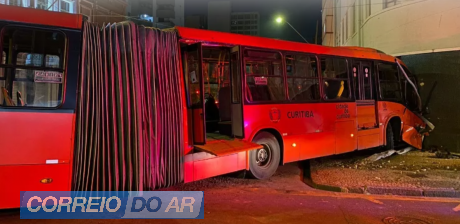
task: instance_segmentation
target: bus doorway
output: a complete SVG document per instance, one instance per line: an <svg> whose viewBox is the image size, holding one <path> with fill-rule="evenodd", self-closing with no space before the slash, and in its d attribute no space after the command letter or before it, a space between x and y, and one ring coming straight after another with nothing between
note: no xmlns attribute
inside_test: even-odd
<svg viewBox="0 0 460 224"><path fill-rule="evenodd" d="M182 57L186 88L188 128L189 128L188 132L189 134L188 138L190 143L204 145L206 141L205 111L204 87L202 63L203 63L202 54L202 49L201 42L197 44L189 45L182 48Z"/></svg>
<svg viewBox="0 0 460 224"><path fill-rule="evenodd" d="M194 44L182 48L183 52L183 65L187 91L189 138L189 142L193 144L195 149L199 151L205 151L215 155L221 155L255 149L260 147L259 145L241 140L244 136L243 113L243 104L241 98L242 85L240 52L238 47L231 48L227 47L203 46L200 44Z"/></svg>
<svg viewBox="0 0 460 224"><path fill-rule="evenodd" d="M375 72L373 70L372 62L364 61L355 61L352 68L354 88L357 108L358 148L360 150L379 146L379 133L376 104Z"/></svg>

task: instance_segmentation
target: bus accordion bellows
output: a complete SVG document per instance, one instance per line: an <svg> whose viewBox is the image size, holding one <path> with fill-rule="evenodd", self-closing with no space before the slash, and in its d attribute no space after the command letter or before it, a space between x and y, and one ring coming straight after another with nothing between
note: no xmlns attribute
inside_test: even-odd
<svg viewBox="0 0 460 224"><path fill-rule="evenodd" d="M147 191L239 171L246 172L256 179L267 179L275 173L279 165L319 157L378 147L393 148L402 143L421 149L423 137L435 127L420 115L421 102L416 78L398 59L373 49L350 47L337 48L180 27L162 30L137 25L129 21L99 26L86 21L79 15L0 5L0 54L0 174L2 197L0 209L19 207L20 191Z"/></svg>

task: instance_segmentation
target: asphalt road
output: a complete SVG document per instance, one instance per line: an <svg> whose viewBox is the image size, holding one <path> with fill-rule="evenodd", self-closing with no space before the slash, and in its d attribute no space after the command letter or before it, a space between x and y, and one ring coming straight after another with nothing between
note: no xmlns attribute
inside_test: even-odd
<svg viewBox="0 0 460 224"><path fill-rule="evenodd" d="M246 223L329 223L333 224L350 223L400 223L421 224L425 223L456 224L460 223L460 199L426 198L391 196L363 195L328 192L311 189L300 180L300 171L294 164L281 167L275 176L269 180L262 181L224 177L212 178L207 180L175 187L167 190L204 190L205 194L204 220L19 220L19 210L12 210L0 211L0 223L111 223L233 223L241 224Z"/></svg>

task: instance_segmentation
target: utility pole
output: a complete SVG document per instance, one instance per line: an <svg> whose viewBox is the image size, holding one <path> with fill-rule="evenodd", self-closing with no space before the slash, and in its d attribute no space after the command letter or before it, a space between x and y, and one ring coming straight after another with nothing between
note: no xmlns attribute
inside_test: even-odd
<svg viewBox="0 0 460 224"><path fill-rule="evenodd" d="M301 33L297 31L288 21L284 20L283 19L282 17L278 17L276 20L277 23L281 23L284 22L290 26L306 43L310 43L300 34Z"/></svg>

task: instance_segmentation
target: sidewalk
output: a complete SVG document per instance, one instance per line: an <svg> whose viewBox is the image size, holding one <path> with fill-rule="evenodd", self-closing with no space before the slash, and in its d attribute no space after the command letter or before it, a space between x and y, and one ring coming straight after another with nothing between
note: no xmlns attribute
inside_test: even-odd
<svg viewBox="0 0 460 224"><path fill-rule="evenodd" d="M379 194L386 194L416 196L453 197L460 197L460 159L441 159L436 157L434 153L424 152L414 150L402 155L395 154L387 158L373 162L369 162L365 159L374 154L383 151L376 149L317 159L311 162L311 175L314 183L320 185L339 187L345 192L356 193Z"/></svg>

